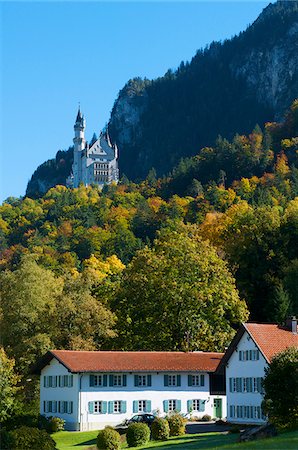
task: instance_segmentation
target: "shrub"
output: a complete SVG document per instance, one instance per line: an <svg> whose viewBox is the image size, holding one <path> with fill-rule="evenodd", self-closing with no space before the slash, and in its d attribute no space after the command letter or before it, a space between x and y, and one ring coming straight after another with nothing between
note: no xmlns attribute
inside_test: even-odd
<svg viewBox="0 0 298 450"><path fill-rule="evenodd" d="M144 444L148 442L150 438L150 430L147 424L143 423L134 423L129 425L127 430L126 437L127 443L129 447L137 447Z"/></svg>
<svg viewBox="0 0 298 450"><path fill-rule="evenodd" d="M119 433L111 427L106 427L106 428L100 431L99 432L97 438L97 444L98 450L120 450L121 446L121 438Z"/></svg>
<svg viewBox="0 0 298 450"><path fill-rule="evenodd" d="M13 442L9 432L4 428L2 427L0 427L0 440L1 450L9 450L13 448Z"/></svg>
<svg viewBox="0 0 298 450"><path fill-rule="evenodd" d="M13 444L12 446L13 450L56 450L56 446L55 442L49 434L44 430L40 430L37 428L23 426L16 430L10 432L10 436L12 440Z"/></svg>
<svg viewBox="0 0 298 450"><path fill-rule="evenodd" d="M207 414L206 414L202 416L201 421L208 422L212 420L211 416Z"/></svg>
<svg viewBox="0 0 298 450"><path fill-rule="evenodd" d="M179 414L178 413L174 413L167 417L167 420L169 424L170 434L170 436L177 436L184 435L185 433L185 427L186 423L184 418Z"/></svg>
<svg viewBox="0 0 298 450"><path fill-rule="evenodd" d="M169 437L169 424L167 420L162 418L156 418L153 422L151 426L152 439L156 440L167 440Z"/></svg>
<svg viewBox="0 0 298 450"><path fill-rule="evenodd" d="M50 433L54 433L59 431L63 431L64 429L65 424L65 420L62 419L58 417L49 417L48 420L48 424L47 431Z"/></svg>

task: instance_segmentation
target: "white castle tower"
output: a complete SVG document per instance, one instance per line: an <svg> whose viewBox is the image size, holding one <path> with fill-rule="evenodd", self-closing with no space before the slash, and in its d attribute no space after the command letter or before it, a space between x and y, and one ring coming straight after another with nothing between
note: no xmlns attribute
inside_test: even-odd
<svg viewBox="0 0 298 450"><path fill-rule="evenodd" d="M84 117L79 108L74 127L75 136L73 140L74 144L74 150L72 171L72 175L66 179L66 185L69 187L78 187L81 182L86 186L92 184L96 184L101 188L106 184L119 181L118 158L118 150L116 144L112 145L108 133L101 133L99 139L93 142L91 146L86 142L84 134L86 125Z"/></svg>

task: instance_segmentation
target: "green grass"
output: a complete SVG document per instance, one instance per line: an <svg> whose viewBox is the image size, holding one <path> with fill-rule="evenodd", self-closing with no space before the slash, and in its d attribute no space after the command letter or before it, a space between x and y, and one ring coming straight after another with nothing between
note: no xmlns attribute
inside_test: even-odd
<svg viewBox="0 0 298 450"><path fill-rule="evenodd" d="M231 434L209 433L188 435L172 438L165 442L157 442L151 441L147 445L137 448L142 449L152 449L157 448L160 450L198 450L202 449L215 450L238 450L242 449L247 450L298 450L298 431L281 434L274 438L260 440L248 443L237 443L238 434ZM59 450L85 450L89 449L95 450L97 431L92 431L88 432L58 432L53 435ZM123 444L123 448L127 448L127 444Z"/></svg>

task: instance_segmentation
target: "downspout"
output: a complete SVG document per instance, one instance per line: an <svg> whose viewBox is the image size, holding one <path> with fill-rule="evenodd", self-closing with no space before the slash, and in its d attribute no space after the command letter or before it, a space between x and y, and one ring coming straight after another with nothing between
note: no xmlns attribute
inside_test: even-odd
<svg viewBox="0 0 298 450"><path fill-rule="evenodd" d="M79 421L79 431L82 431L82 420L81 403L81 396L82 380L83 374L79 374L79 403L78 407Z"/></svg>

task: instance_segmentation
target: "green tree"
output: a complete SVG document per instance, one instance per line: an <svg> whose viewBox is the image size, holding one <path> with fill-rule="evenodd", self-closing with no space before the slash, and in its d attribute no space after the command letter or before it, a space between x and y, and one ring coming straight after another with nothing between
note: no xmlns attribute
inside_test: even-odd
<svg viewBox="0 0 298 450"><path fill-rule="evenodd" d="M148 248L140 250L124 272L122 281L114 302L114 310L117 311L119 336L118 347L133 350L222 350L230 341L237 326L248 317L248 312L244 301L240 300L235 286L235 282L223 260L218 257L214 248L199 237L196 226L186 226L181 224L179 230L162 230L152 249Z"/></svg>
<svg viewBox="0 0 298 450"><path fill-rule="evenodd" d="M298 347L292 347L276 355L272 360L269 366L265 371L264 385L265 393L263 406L265 412L268 416L269 420L278 427L283 428L298 428Z"/></svg>
<svg viewBox="0 0 298 450"><path fill-rule="evenodd" d="M0 346L0 423L9 418L13 414L16 404L15 397L19 389L17 385L19 381L19 376L15 373L14 369L15 363L13 359L8 358L3 348Z"/></svg>
<svg viewBox="0 0 298 450"><path fill-rule="evenodd" d="M24 257L18 269L13 272L7 271L0 275L0 304L2 311L1 324L1 334L2 342L9 356L14 356L18 370L25 371L29 370L29 365L35 361L36 357L40 356L52 346L51 334L52 324L51 319L56 306L56 299L62 292L63 284L63 280L54 276L52 272L39 266L31 255Z"/></svg>
<svg viewBox="0 0 298 450"><path fill-rule="evenodd" d="M282 284L278 284L275 289L271 301L269 298L268 307L268 312L272 321L279 323L283 323L287 316L290 306L290 300L288 292L284 288Z"/></svg>

